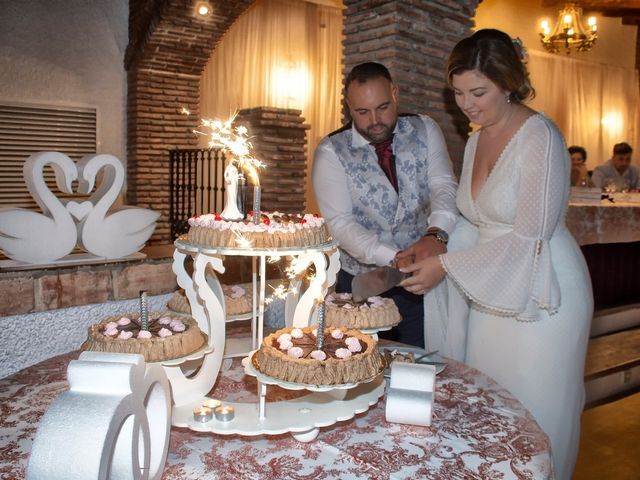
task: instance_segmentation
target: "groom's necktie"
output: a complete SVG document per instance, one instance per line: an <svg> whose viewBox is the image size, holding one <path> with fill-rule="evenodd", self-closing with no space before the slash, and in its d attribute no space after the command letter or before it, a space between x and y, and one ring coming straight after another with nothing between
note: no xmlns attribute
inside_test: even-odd
<svg viewBox="0 0 640 480"><path fill-rule="evenodd" d="M392 147L393 135L392 137L380 143L373 144L378 158L378 163L396 191L398 191L395 163L395 158L393 154Z"/></svg>

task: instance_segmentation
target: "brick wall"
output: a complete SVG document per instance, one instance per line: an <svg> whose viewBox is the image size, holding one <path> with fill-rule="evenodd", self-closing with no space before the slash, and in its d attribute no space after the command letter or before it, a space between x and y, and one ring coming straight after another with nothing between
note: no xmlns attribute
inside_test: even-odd
<svg viewBox="0 0 640 480"><path fill-rule="evenodd" d="M130 0L130 42L125 55L125 65L128 71L127 144L127 203L153 209L161 213L156 230L150 240L150 245L170 243L169 211L169 175L168 150L175 148L192 148L197 146L197 139L192 131L199 123L199 98L201 73L213 49L237 17L256 0L238 0L231 2L212 2L215 11L208 17L197 16L194 12L195 2L191 0ZM179 114L182 106L191 112L190 117Z"/></svg>
<svg viewBox="0 0 640 480"><path fill-rule="evenodd" d="M124 300L138 297L140 290L147 290L150 295L156 295L173 292L178 288L175 275L172 270L172 258L132 261L93 265L73 266L6 272L0 273L0 291L4 293L0 298L0 316L4 316L45 311L55 309L120 300Z"/></svg>
<svg viewBox="0 0 640 480"><path fill-rule="evenodd" d="M384 64L389 69L400 92L400 111L410 113L424 113L429 115L442 127L456 172L460 172L465 142L470 129L467 119L460 113L446 84L445 64L449 53L458 41L471 33L472 19L479 1L473 0L460 1L394 0L343 0L346 7L344 14L344 75L354 66L365 61L377 61Z"/></svg>
<svg viewBox="0 0 640 480"><path fill-rule="evenodd" d="M260 171L260 180L262 188L261 209L291 213L305 211L306 160L306 132L310 127L305 123L300 110L284 109L265 107L240 110L235 122L247 126L251 134L251 141L258 158L265 163L266 168Z"/></svg>
<svg viewBox="0 0 640 480"><path fill-rule="evenodd" d="M125 55L125 64L128 71L128 168L127 203L159 211L161 215L150 245L170 243L168 150L174 148L194 148L198 140L191 132L199 122L199 98L201 73L213 49L231 25L256 0L239 0L231 2L213 2L214 13L206 18L194 16L195 1L191 0L130 0L130 42ZM469 127L467 120L458 110L446 85L444 71L447 54L458 40L469 34L478 0L344 0L344 72L363 61L376 60L387 65L400 89L400 107L403 112L428 113L438 122L444 132L455 169L459 172ZM308 157L304 149L304 130L278 124L298 125L305 121L291 111L273 111L264 108L243 113L250 125L257 153L271 164L264 180L263 206L285 210L304 205L304 164ZM182 106L192 111L190 116L179 115ZM287 130L293 135L285 140Z"/></svg>

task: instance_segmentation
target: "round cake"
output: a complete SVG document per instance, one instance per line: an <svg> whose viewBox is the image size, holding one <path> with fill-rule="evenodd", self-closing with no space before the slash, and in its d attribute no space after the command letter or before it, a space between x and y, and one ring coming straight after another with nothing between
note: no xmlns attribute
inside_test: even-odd
<svg viewBox="0 0 640 480"><path fill-rule="evenodd" d="M247 284L227 285L222 284L222 288L225 300L226 315L238 315L247 313L252 311L252 283L245 283Z"/></svg>
<svg viewBox="0 0 640 480"><path fill-rule="evenodd" d="M340 294L330 294L325 297L326 316L325 321L327 326L342 326L359 329L377 328L397 325L402 319L398 309L395 303L392 299L376 296L372 297L361 303L354 303L351 293L342 293Z"/></svg>
<svg viewBox="0 0 640 480"><path fill-rule="evenodd" d="M316 338L317 328L315 326L300 328L284 328L266 337L263 341L260 348L253 357L254 364L259 371L273 378L293 383L323 386L356 383L370 379L384 370L384 362L377 348L377 342L373 338L358 331L344 328L325 328L324 337L324 345L321 350L316 349Z"/></svg>
<svg viewBox="0 0 640 480"><path fill-rule="evenodd" d="M171 297L167 303L167 308L174 312L186 314L191 316L191 308L188 300L185 295L183 290L179 290L174 292Z"/></svg>
<svg viewBox="0 0 640 480"><path fill-rule="evenodd" d="M81 350L85 350L116 353L133 353L143 355L146 362L158 362L183 357L203 347L207 342L207 335L202 332L194 319L183 315L154 313L149 315L148 331L141 330L138 313L111 317L89 327L87 340L81 345Z"/></svg>
<svg viewBox="0 0 640 480"><path fill-rule="evenodd" d="M248 313L252 311L251 283L234 285L221 285L223 292L225 301L226 315L238 315ZM173 293L167 304L167 308L175 312L191 315L191 310L190 305L183 291L180 290Z"/></svg>
<svg viewBox="0 0 640 480"><path fill-rule="evenodd" d="M299 248L315 246L329 242L331 238L324 219L316 214L290 214L275 212L270 213L261 212L259 223L254 225L252 211L241 221L227 221L217 214L208 214L191 217L188 221L190 228L186 239L192 244L210 247L243 248Z"/></svg>

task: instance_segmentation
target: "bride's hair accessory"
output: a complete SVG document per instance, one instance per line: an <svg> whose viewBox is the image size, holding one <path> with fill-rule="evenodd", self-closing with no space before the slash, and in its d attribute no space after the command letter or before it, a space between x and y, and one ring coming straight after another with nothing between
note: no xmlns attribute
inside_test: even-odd
<svg viewBox="0 0 640 480"><path fill-rule="evenodd" d="M511 40L517 53L521 61L525 64L528 62L528 53L522 41L519 37L517 37Z"/></svg>

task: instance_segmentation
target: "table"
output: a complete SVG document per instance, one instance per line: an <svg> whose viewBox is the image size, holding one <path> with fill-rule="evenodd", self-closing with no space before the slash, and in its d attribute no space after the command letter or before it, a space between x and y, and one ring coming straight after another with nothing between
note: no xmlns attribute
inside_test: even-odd
<svg viewBox="0 0 640 480"><path fill-rule="evenodd" d="M608 200L603 200L597 205L570 204L567 213L567 226L580 246L590 271L596 309L637 303L640 298L640 282L638 282L638 271L640 271L640 203L620 202L613 203Z"/></svg>
<svg viewBox="0 0 640 480"><path fill-rule="evenodd" d="M549 440L523 406L509 393L485 375L461 363L451 361L437 378L434 414L431 428L386 423L384 413L384 398L365 413L322 429L317 439L310 443L300 443L289 434L264 437L222 436L198 433L180 428L172 428L167 462L162 480L220 479L239 480L249 479L332 478L368 479L467 478L491 478L502 471L505 478L552 478ZM69 361L78 357L79 352L71 352L37 364L0 381L0 478L13 479L24 478L30 449L40 419L53 399L67 388L66 371ZM244 375L239 358L234 358L229 369L221 368L212 396L236 401L255 401L256 379ZM297 394L273 388L269 392L269 400Z"/></svg>
<svg viewBox="0 0 640 480"><path fill-rule="evenodd" d="M595 205L586 204L570 203L567 213L566 222L569 229L579 245L619 243L636 242L640 241L640 203L620 202L613 203L608 200L602 200L599 204Z"/></svg>

